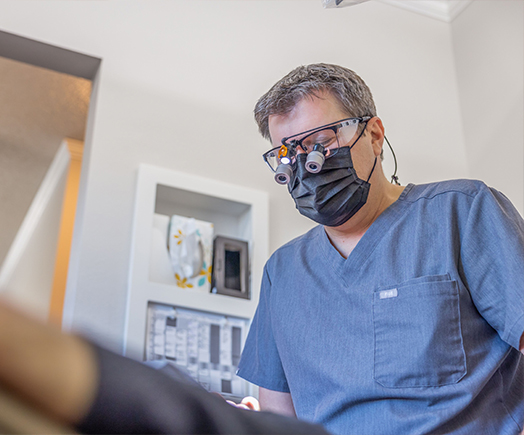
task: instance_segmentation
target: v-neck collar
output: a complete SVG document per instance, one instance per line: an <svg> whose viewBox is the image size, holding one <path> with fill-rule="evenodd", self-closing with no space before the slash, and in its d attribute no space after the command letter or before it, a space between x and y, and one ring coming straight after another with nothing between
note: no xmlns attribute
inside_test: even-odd
<svg viewBox="0 0 524 435"><path fill-rule="evenodd" d="M372 253L384 234L391 228L391 222L396 221L395 217L401 214L406 203L404 200L415 185L409 183L404 189L397 200L382 212L368 228L350 254L346 260L331 243L327 234L323 226L319 226L319 231L321 231L321 248L326 258L330 263L335 271L343 275L347 276L347 272L354 268L359 267Z"/></svg>

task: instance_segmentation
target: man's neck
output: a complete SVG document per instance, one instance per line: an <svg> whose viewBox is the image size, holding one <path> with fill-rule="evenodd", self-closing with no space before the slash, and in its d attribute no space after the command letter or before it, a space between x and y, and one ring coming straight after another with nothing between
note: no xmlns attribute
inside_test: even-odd
<svg viewBox="0 0 524 435"><path fill-rule="evenodd" d="M387 184L382 186L384 189L377 189L373 192L374 188L371 188L368 200L364 206L350 219L343 225L336 227L324 227L330 241L334 247L339 252L342 257L347 258L371 225L384 211L398 199L405 186L399 186L390 184L384 179ZM383 192L380 196L376 192Z"/></svg>

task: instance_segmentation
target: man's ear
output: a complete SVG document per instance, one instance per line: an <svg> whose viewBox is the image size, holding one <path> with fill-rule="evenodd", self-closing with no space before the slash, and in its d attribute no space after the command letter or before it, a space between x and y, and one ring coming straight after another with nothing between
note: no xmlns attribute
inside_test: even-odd
<svg viewBox="0 0 524 435"><path fill-rule="evenodd" d="M385 130L382 122L379 117L375 116L368 121L368 124L366 129L369 133L371 138L371 142L375 156L377 157L381 154L384 140Z"/></svg>

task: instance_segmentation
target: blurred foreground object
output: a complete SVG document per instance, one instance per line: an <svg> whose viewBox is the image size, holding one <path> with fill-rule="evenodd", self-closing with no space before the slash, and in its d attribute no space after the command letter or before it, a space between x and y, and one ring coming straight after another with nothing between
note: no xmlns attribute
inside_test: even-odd
<svg viewBox="0 0 524 435"><path fill-rule="evenodd" d="M57 422L3 388L0 388L0 433L5 434L73 434L77 433L70 427Z"/></svg>

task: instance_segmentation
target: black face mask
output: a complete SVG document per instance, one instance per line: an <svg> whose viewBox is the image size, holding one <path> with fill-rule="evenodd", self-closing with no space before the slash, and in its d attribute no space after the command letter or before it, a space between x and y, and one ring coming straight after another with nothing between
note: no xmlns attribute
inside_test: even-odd
<svg viewBox="0 0 524 435"><path fill-rule="evenodd" d="M288 188L299 212L303 215L322 225L333 227L340 226L349 220L366 203L370 187L369 180L374 169L375 164L367 181L358 178L353 166L350 147L341 147L334 156L326 159L321 171L315 174L310 173L305 169L306 153L297 155L296 168L289 183Z"/></svg>

